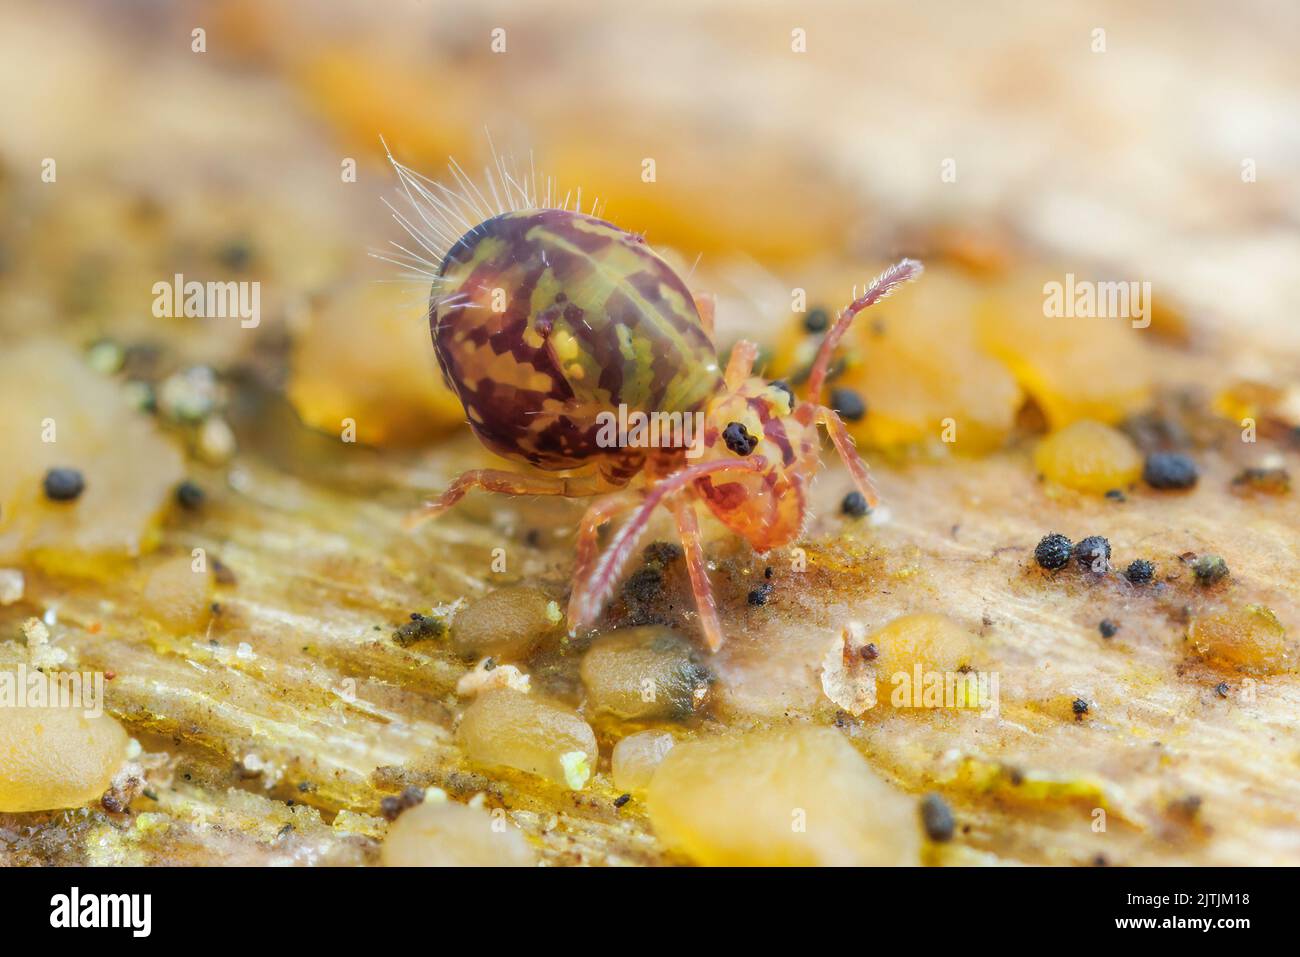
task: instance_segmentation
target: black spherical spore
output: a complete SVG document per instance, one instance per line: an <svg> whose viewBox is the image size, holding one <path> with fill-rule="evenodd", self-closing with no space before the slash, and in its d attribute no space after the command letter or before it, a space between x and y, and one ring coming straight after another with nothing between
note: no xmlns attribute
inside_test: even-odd
<svg viewBox="0 0 1300 957"><path fill-rule="evenodd" d="M1129 582L1136 585L1148 584L1154 579L1155 567L1153 563L1145 559L1136 559L1128 565L1125 575Z"/></svg>
<svg viewBox="0 0 1300 957"><path fill-rule="evenodd" d="M1073 546L1069 538L1062 534L1053 532L1043 537L1034 550L1034 558L1043 569L1056 570L1062 568L1068 563L1073 550Z"/></svg>
<svg viewBox="0 0 1300 957"><path fill-rule="evenodd" d="M47 470L43 480L43 491L48 500L59 502L68 502L73 501L80 497L85 488L85 481L81 472L75 468L58 467Z"/></svg>
<svg viewBox="0 0 1300 957"><path fill-rule="evenodd" d="M1188 489L1194 486L1198 479L1198 468L1191 458L1181 453L1155 452L1146 457L1143 473L1144 481L1153 488L1164 490Z"/></svg>
<svg viewBox="0 0 1300 957"><path fill-rule="evenodd" d="M192 481L186 480L177 486L175 493L176 499L179 505L186 510L197 510L204 504L205 494L202 488Z"/></svg>
<svg viewBox="0 0 1300 957"><path fill-rule="evenodd" d="M830 318L828 313L825 309L817 307L810 310L807 314L803 322L804 328L808 333L817 334L827 331Z"/></svg>
<svg viewBox="0 0 1300 957"><path fill-rule="evenodd" d="M867 406L860 393L852 389L844 387L839 387L831 390L830 395L830 406L843 420L853 422L861 420L867 414Z"/></svg>
<svg viewBox="0 0 1300 957"><path fill-rule="evenodd" d="M931 793L922 798L920 810L924 828L929 839L936 842L945 842L951 840L955 831L955 822L951 809L939 794Z"/></svg>
<svg viewBox="0 0 1300 957"><path fill-rule="evenodd" d="M870 509L865 497L859 491L852 491L845 496L841 504L842 513L851 517L859 518L869 513Z"/></svg>
<svg viewBox="0 0 1300 957"><path fill-rule="evenodd" d="M1088 536L1075 546L1075 556L1078 563L1082 568L1100 573L1108 570L1111 553L1111 547L1109 541L1101 536Z"/></svg>

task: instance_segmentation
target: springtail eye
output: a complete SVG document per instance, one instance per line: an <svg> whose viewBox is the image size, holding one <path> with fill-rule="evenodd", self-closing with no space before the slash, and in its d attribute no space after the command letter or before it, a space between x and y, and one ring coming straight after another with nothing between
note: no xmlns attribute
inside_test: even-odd
<svg viewBox="0 0 1300 957"><path fill-rule="evenodd" d="M747 456L752 453L758 442L758 437L750 434L742 423L731 422L725 428L722 434L723 439L729 450L740 456Z"/></svg>
<svg viewBox="0 0 1300 957"><path fill-rule="evenodd" d="M768 384L772 389L782 391L788 398L788 405L789 409L793 410L796 403L795 396L789 384L783 380L774 380Z"/></svg>

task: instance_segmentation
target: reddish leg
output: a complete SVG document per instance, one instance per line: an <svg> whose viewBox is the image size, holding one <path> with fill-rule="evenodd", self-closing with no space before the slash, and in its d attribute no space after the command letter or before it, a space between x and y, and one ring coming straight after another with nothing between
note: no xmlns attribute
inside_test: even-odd
<svg viewBox="0 0 1300 957"><path fill-rule="evenodd" d="M733 348L724 375L724 381L728 390L733 391L737 390L752 373L754 364L758 354L758 346L754 343L747 340L739 340Z"/></svg>
<svg viewBox="0 0 1300 957"><path fill-rule="evenodd" d="M721 627L707 572L700 532L693 503L680 497L672 502L672 506L683 548L688 571L704 637L711 651L717 651L723 643Z"/></svg>
<svg viewBox="0 0 1300 957"><path fill-rule="evenodd" d="M916 260L904 259L888 268L872 281L863 295L854 300L841 314L835 325L826 336L820 347L809 376L807 394L810 400L817 402L834 350L858 313L891 294L899 286L919 277L923 269L922 264Z"/></svg>
<svg viewBox="0 0 1300 957"><path fill-rule="evenodd" d="M615 585L652 513L664 500L705 475L727 471L761 471L767 467L766 459L758 455L745 459L712 461L688 466L676 472L647 491L640 505L630 519L622 526L585 578L575 579L569 606L569 627L575 630L593 626Z"/></svg>
<svg viewBox="0 0 1300 957"><path fill-rule="evenodd" d="M608 489L600 476L561 477L528 475L501 470L482 469L464 472L438 499L428 502L405 517L404 525L408 530L436 517L456 503L474 488L510 495L553 495L569 497L586 497Z"/></svg>
<svg viewBox="0 0 1300 957"><path fill-rule="evenodd" d="M598 553L598 534L601 527L615 517L636 507L644 499L644 491L630 490L605 496L592 503L581 520L576 545L576 557L572 577L575 582L585 580L590 574ZM573 595L579 594L576 588Z"/></svg>
<svg viewBox="0 0 1300 957"><path fill-rule="evenodd" d="M838 414L830 408L819 406L816 410L816 421L825 426L835 448L847 468L856 487L866 500L869 507L875 508L879 501L879 496L871 480L867 466L857 453L854 443Z"/></svg>

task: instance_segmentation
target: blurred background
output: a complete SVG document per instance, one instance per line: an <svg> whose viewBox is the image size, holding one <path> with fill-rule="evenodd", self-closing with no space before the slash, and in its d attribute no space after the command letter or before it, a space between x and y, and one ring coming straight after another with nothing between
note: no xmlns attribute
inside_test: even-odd
<svg viewBox="0 0 1300 957"><path fill-rule="evenodd" d="M49 327L79 338L159 332L149 312L152 282L177 272L261 280L265 321L259 334L186 326L190 347L209 360L248 352L292 323L299 311L359 279L386 275L365 256L398 233L379 200L395 191L379 137L409 166L440 176L450 154L472 170L487 160L487 140L599 199L608 218L676 251L727 292L787 300L818 259L863 262L899 252L944 253L998 265L1016 248L1061 258L1068 267L1153 282L1156 296L1205 332L1232 327L1224 362L1296 364L1300 340L1290 313L1300 296L1300 191L1295 174L1300 153L1300 10L1288 2L1143 4L1105 3L655 3L351 3L332 0L115 1L0 5L0 163L3 169L0 322L9 338ZM755 309L731 296L724 316L753 323ZM341 179L344 158L356 159L356 182ZM43 160L57 162L57 182L42 181ZM655 159L656 182L642 181L643 159Z"/></svg>
<svg viewBox="0 0 1300 957"><path fill-rule="evenodd" d="M851 425L858 441L888 455L986 454L1016 435L1092 418L1116 424L1188 389L1229 419L1251 414L1275 433L1300 425L1300 271L1299 9L1288 3L1211 4L849 3L483 3L215 0L199 3L123 1L0 5L0 195L0 319L10 420L76 394L85 364L116 378L135 407L160 414L191 457L217 467L259 439L291 469L311 460L297 423L336 437L351 422L361 446L420 447L460 426L463 413L439 380L423 317L428 290L379 258L407 239L383 201L401 201L380 137L405 165L445 179L449 155L474 173L498 151L524 170L539 169L669 256L697 289L717 293L721 350L743 333L761 341L765 371L798 380L816 346L820 323L886 260L919 255L932 271L888 312L848 342L839 384L859 390L873 414ZM1043 284L1070 276L1150 284L1151 327L1133 330L1123 319L1043 323ZM157 317L156 284L183 281L257 283L259 319ZM21 557L35 539L0 528L0 553ZM949 415L964 423L959 443L935 440ZM52 396L20 390L21 370L44 381ZM49 457L27 430L17 457ZM13 505L26 494L13 476L0 495ZM439 485L441 470L415 484Z"/></svg>
<svg viewBox="0 0 1300 957"><path fill-rule="evenodd" d="M0 5L0 188L0 316L11 413L36 400L17 393L18 370L56 369L74 353L127 388L132 403L180 429L192 457L220 466L240 447L238 409L222 417L240 383L255 383L261 398L251 414L282 453L295 421L336 436L350 421L362 446L419 446L460 426L463 414L439 381L423 318L428 289L380 258L406 237L383 202L400 198L380 138L406 166L445 178L449 155L480 171L496 151L575 189L617 225L643 234L703 290L718 293L720 349L744 332L763 343L765 371L798 379L816 346L819 324L883 263L904 254L925 258L932 278L896 299L894 336L881 336L888 314L848 343L840 382L861 392L874 414L852 426L858 442L901 456L992 451L1021 429L1058 428L1082 417L1117 423L1184 389L1230 418L1251 414L1276 431L1300 425L1300 271L1299 10L1287 3L1214 4L844 3L500 3L121 0ZM1151 328L1137 330L1121 319L1042 323L1043 283L1068 276L1151 284ZM156 284L184 280L257 283L259 319L157 317ZM966 423L960 442L942 447L934 438L948 415ZM64 394L83 377L70 365L54 392ZM27 547L12 529L0 539L17 556Z"/></svg>
<svg viewBox="0 0 1300 957"><path fill-rule="evenodd" d="M931 568L953 610L976 623L1025 556L1047 518L1091 529L1101 513L1119 547L1182 529L1164 551L1215 548L1283 620L1295 621L1297 598L1285 555L1299 520L1288 484L1236 504L1228 482L1244 466L1300 463L1300 6L1290 2L687 2L626 3L283 0L0 0L0 551L3 634L40 615L70 659L114 674L109 709L192 782L148 798L177 820L233 820L274 853L312 861L357 857L353 834L379 835L377 799L408 782L373 775L427 760L431 740L454 769L446 701L464 669L437 649L389 639L411 617L508 580L568 587L575 506L475 498L416 537L401 528L401 513L484 456L438 376L424 315L428 289L380 258L406 237L383 202L400 198L380 137L405 166L446 179L449 155L475 173L498 151L575 189L619 227L644 234L699 290L717 293L719 349L745 334L762 343L764 371L799 382L828 317L888 260L916 255L928 273L853 330L831 384L857 392L869 412L849 422L900 522L870 528L872 553ZM1145 496L1143 509L1114 510L1107 485L1070 498L1041 490L1026 451L1042 435L1083 419L1121 426L1139 449L1195 449L1204 471L1201 498ZM813 670L825 637L793 603L716 657L733 706L759 713L821 707ZM1151 284L1149 327L1112 317L1045 321L1044 284L1069 277ZM1285 776L1234 766L1248 749L1211 736L1202 761L1182 768L1199 795L1267 793L1266 813L1293 800ZM258 320L157 315L157 286L183 281L257 283ZM1060 645L1060 621L1092 615L1092 597L1062 593L1033 600L1061 604L1014 632L1020 662ZM66 861L208 860L209 849L174 836L153 858L103 843L94 830ZM1249 814L1229 814L1218 825L1246 835L1220 852L1225 863L1261 862ZM716 579L728 616L746 615L747 554ZM1065 753L1046 737L1036 760L1076 772L1106 750L1089 739ZM75 507L41 491L53 467L76 467L87 480ZM815 513L837 518L843 475L819 482ZM1272 820L1279 860L1294 860L1293 813ZM1276 767L1287 763L1288 699L1277 697ZM1080 689L1108 681L1091 653L1073 664ZM1191 698L1171 698L1136 724L1192 713ZM339 817L333 829L301 822L303 802ZM510 572L489 571L484 555L509 540ZM852 601L884 601L864 577L844 586ZM190 574L194 547L213 555L212 577ZM1243 418L1258 424L1260 447L1238 441ZM339 704L344 675L366 709ZM0 662L27 655L13 640L0 643ZM904 756L902 777L917 789L924 777ZM955 443L938 439L948 419L961 423ZM258 772L275 802L250 796Z"/></svg>

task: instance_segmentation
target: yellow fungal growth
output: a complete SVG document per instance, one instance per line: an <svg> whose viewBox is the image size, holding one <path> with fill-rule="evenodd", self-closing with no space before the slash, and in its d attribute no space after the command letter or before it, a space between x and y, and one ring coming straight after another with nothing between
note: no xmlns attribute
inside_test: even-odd
<svg viewBox="0 0 1300 957"><path fill-rule="evenodd" d="M416 165L422 167L445 163L447 156L469 157L477 143L466 131L476 130L482 125L476 108L485 93L470 71L457 68L441 69L428 57L418 61L395 59L390 50L381 54L362 45L339 45L306 54L292 71L291 78L345 146L381 158L384 154L375 132L379 130ZM441 112L444 122L432 123L420 120L419 114L431 88L450 98Z"/></svg>
<svg viewBox="0 0 1300 957"><path fill-rule="evenodd" d="M1236 380L1215 395L1212 406L1215 412L1237 424L1244 425L1247 419L1259 425L1292 428L1300 426L1300 386L1291 385L1282 387L1251 380Z"/></svg>
<svg viewBox="0 0 1300 957"><path fill-rule="evenodd" d="M34 342L0 348L0 485L0 562L21 563L25 558L61 572L94 574L106 571L153 546L158 521L183 475L182 456L148 417L133 409L119 385L88 368L74 352L51 342ZM44 479L49 469L75 469L82 477L85 489L74 500L50 501L44 490Z"/></svg>
<svg viewBox="0 0 1300 957"><path fill-rule="evenodd" d="M944 784L947 789L978 795L995 795L1000 799L1046 805L1086 801L1093 807L1105 808L1110 813L1132 820L1108 790L1104 781L1089 774L1060 774L1038 769L1025 769L973 756L964 756Z"/></svg>
<svg viewBox="0 0 1300 957"><path fill-rule="evenodd" d="M1090 315L1054 315L1048 289L1051 283L1065 283L1067 270L1052 271L1039 266L1002 285L978 310L978 333L982 345L1003 362L1044 413L1050 427L1057 430L1083 418L1112 424L1148 406L1153 391L1149 356L1134 323L1143 321L1137 317Z"/></svg>
<svg viewBox="0 0 1300 957"><path fill-rule="evenodd" d="M416 443L444 433L462 423L465 418L459 402L444 384L431 349L429 326L420 297L403 283L387 284L359 283L340 293L310 315L306 329L295 338L288 395L303 421L320 431L363 444L400 445Z"/></svg>
<svg viewBox="0 0 1300 957"><path fill-rule="evenodd" d="M1103 493L1112 489L1120 489L1137 481L1142 471L1143 460L1138 450L1129 438L1115 428L1093 420L1080 420L1048 436L1040 442L1034 453L1034 466L1049 482L1082 492Z"/></svg>
<svg viewBox="0 0 1300 957"><path fill-rule="evenodd" d="M584 786L596 765L598 754L594 732L582 717L570 709L512 689L491 689L478 696L465 712L458 730L458 740L471 761L486 766L511 768L540 776L556 784L576 790Z"/></svg>
<svg viewBox="0 0 1300 957"><path fill-rule="evenodd" d="M823 247L828 236L844 236L853 224L856 211L845 199L846 193L829 172L781 138L671 137L657 142L653 171L646 164L643 135L638 122L612 115L603 118L600 142L562 130L548 140L545 130L537 154L547 157L547 170L564 182L581 183L586 203L598 196L623 222L635 223L661 244L710 256L744 248L747 254L762 262L792 261L806 256L809 250ZM640 170L644 179L628 181L626 169ZM794 181L805 185L796 191L780 188ZM716 170L728 170L726 177L716 177ZM752 162L760 154L764 162Z"/></svg>
<svg viewBox="0 0 1300 957"><path fill-rule="evenodd" d="M646 800L655 833L670 847L702 865L735 866L808 866L909 865L918 863L921 843L916 803L882 780L843 737L831 729L799 726L678 743L661 763L651 781Z"/></svg>
<svg viewBox="0 0 1300 957"><path fill-rule="evenodd" d="M97 799L108 789L113 777L126 761L129 736L114 719L106 715L87 717L80 708L50 707L0 707L0 812L24 812L77 807Z"/></svg>
<svg viewBox="0 0 1300 957"><path fill-rule="evenodd" d="M921 445L979 455L999 447L1010 433L1023 395L1013 376L981 346L976 333L975 319L980 296L978 286L954 272L930 269L922 281L904 288L879 307L880 316L867 316L853 327L856 361L831 386L856 389L866 402L867 414L848 426L856 440L884 450Z"/></svg>
<svg viewBox="0 0 1300 957"><path fill-rule="evenodd" d="M1194 653L1215 667L1223 670L1262 675L1286 672L1295 668L1296 658L1286 636L1286 629L1271 609L1256 603L1231 608L1212 614L1194 618L1190 624L1188 638Z"/></svg>
<svg viewBox="0 0 1300 957"><path fill-rule="evenodd" d="M536 854L520 831L499 812L497 818L489 810L451 802L427 801L401 814L390 828L381 851L383 865L399 867L526 867L536 864Z"/></svg>

